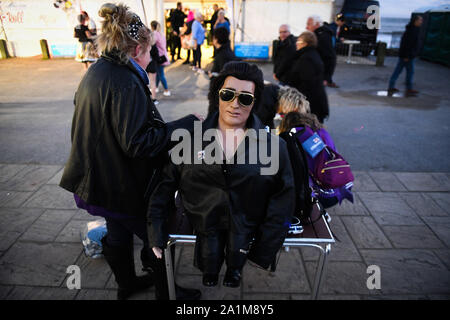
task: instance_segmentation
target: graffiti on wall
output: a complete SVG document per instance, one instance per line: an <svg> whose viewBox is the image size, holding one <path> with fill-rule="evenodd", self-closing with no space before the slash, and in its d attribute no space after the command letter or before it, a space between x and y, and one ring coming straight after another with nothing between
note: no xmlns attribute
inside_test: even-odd
<svg viewBox="0 0 450 320"><path fill-rule="evenodd" d="M0 1L0 18L2 23L21 24L25 23L24 22L24 10L26 6L23 4L17 4L13 2L4 3L6 2L4 1Z"/></svg>

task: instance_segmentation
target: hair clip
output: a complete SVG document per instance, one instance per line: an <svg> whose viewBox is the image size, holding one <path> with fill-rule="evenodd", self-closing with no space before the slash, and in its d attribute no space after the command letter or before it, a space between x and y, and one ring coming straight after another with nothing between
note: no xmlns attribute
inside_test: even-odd
<svg viewBox="0 0 450 320"><path fill-rule="evenodd" d="M132 22L129 24L128 25L128 34L133 38L138 41L140 37L139 36L138 32L140 28L144 26L144 25L139 17L140 16L134 15L133 18Z"/></svg>

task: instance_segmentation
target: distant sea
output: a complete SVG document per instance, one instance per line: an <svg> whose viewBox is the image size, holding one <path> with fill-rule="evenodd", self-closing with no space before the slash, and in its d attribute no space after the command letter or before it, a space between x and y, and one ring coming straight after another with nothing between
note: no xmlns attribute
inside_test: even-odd
<svg viewBox="0 0 450 320"><path fill-rule="evenodd" d="M378 33L377 41L386 42L389 49L390 48L399 48L400 44L401 36L405 30L405 26L409 23L410 18L400 18L384 17L386 18L381 17L381 25L380 29Z"/></svg>

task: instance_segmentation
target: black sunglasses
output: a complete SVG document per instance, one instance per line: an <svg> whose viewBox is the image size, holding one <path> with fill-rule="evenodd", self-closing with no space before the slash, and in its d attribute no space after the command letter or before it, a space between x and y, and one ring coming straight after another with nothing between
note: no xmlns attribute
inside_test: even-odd
<svg viewBox="0 0 450 320"><path fill-rule="evenodd" d="M250 93L244 92L240 92L230 89L228 89L224 88L219 91L219 96L221 100L227 102L231 102L237 97L238 97L238 101L242 106L247 107L251 106L254 103L255 99L254 95Z"/></svg>

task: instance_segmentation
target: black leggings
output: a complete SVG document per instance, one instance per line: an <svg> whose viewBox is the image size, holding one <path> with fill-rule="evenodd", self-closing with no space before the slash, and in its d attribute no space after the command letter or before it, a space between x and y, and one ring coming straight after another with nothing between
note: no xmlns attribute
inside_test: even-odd
<svg viewBox="0 0 450 320"><path fill-rule="evenodd" d="M194 66L196 66L201 69L201 45L197 45L197 47L194 51L193 53L194 59Z"/></svg>

